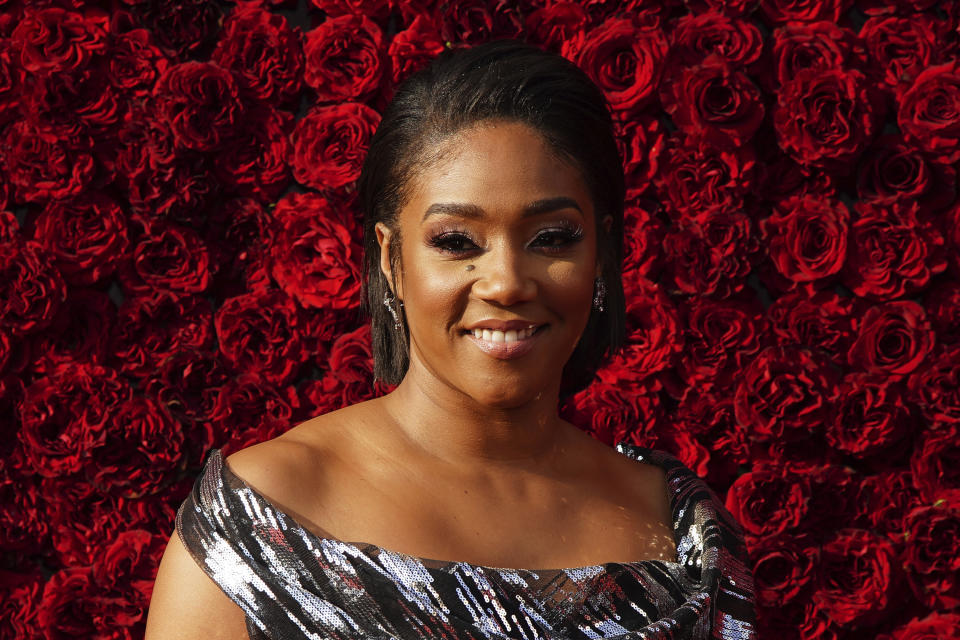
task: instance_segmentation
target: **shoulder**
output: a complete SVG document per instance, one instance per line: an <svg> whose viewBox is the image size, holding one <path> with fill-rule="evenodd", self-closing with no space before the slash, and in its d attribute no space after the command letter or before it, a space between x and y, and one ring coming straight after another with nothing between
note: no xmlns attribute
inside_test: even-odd
<svg viewBox="0 0 960 640"><path fill-rule="evenodd" d="M329 500L341 494L345 488L341 479L356 476L359 472L358 462L363 458L359 434L363 431L363 420L368 419L370 408L361 403L340 410L312 418L294 427L278 437L234 452L224 459L224 463L230 472L259 494L290 515L322 532L326 530L325 523L315 522L311 514L326 512L329 519Z"/></svg>

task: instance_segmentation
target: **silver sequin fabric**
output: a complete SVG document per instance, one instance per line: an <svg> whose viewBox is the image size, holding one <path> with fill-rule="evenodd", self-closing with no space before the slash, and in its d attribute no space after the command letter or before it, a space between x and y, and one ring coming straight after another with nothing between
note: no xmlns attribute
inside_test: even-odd
<svg viewBox="0 0 960 640"><path fill-rule="evenodd" d="M650 560L543 571L495 568L466 563L423 559L366 543L325 538L311 532L235 475L223 461L221 450L212 450L191 492L177 512L177 533L198 565L245 613L250 639L317 639L568 640L614 638L621 640L756 639L753 583L741 530L710 487L684 464L666 452L622 443L616 450L638 461L662 466L668 481L677 554L676 562Z"/></svg>

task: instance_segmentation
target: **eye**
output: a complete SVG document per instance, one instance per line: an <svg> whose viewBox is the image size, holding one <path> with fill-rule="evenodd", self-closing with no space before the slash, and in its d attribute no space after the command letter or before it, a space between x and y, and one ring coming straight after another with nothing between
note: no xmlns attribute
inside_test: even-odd
<svg viewBox="0 0 960 640"><path fill-rule="evenodd" d="M446 232L435 235L429 239L430 246L435 247L445 252L452 253L463 253L472 249L476 248L476 246L467 234L460 232Z"/></svg>
<svg viewBox="0 0 960 640"><path fill-rule="evenodd" d="M548 229L539 234L534 241L535 244L549 251L557 252L565 249L569 246L581 240L583 236L583 232L582 227L567 224L563 224L560 228Z"/></svg>

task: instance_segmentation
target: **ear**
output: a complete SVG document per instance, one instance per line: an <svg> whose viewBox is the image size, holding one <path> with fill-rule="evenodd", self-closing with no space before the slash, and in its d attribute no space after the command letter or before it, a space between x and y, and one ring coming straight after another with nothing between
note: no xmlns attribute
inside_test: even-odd
<svg viewBox="0 0 960 640"><path fill-rule="evenodd" d="M380 247L380 268L388 283L388 287L392 290L393 276L389 257L390 253L390 245L394 237L392 232L383 222L377 222L375 226L375 230L377 241ZM393 291L394 295L402 300L402 292Z"/></svg>

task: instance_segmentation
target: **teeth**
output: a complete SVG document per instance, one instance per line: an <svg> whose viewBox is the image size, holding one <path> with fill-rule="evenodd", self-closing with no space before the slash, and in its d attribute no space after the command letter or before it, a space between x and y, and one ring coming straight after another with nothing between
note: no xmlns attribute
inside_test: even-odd
<svg viewBox="0 0 960 640"><path fill-rule="evenodd" d="M511 330L505 331L475 328L472 332L475 338L482 339L489 342L513 342L529 338L534 332L536 327L532 326L525 329L519 330Z"/></svg>

